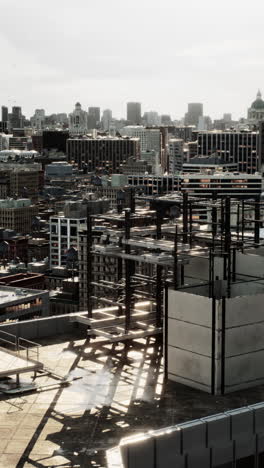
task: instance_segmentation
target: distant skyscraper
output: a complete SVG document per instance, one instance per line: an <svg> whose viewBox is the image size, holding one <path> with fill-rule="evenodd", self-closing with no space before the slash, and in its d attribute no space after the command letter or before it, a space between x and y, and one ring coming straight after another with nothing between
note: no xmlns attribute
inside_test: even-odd
<svg viewBox="0 0 264 468"><path fill-rule="evenodd" d="M110 126L112 119L112 111L109 109L107 109L103 111L102 122L103 130L105 131L109 131Z"/></svg>
<svg viewBox="0 0 264 468"><path fill-rule="evenodd" d="M141 103L137 102L128 102L127 105L127 121L131 124L136 124L136 125L141 123Z"/></svg>
<svg viewBox="0 0 264 468"><path fill-rule="evenodd" d="M11 126L14 130L14 128L23 128L24 123L23 120L22 110L21 107L15 106L13 107L12 108L11 122Z"/></svg>
<svg viewBox="0 0 264 468"><path fill-rule="evenodd" d="M169 115L164 115L166 114L162 115L161 116L161 124L164 125L170 125L172 123L171 120L171 116Z"/></svg>
<svg viewBox="0 0 264 468"><path fill-rule="evenodd" d="M224 113L223 116L223 120L226 122L231 122L232 120L232 114L230 113Z"/></svg>
<svg viewBox="0 0 264 468"><path fill-rule="evenodd" d="M98 128L100 121L100 107L89 107L88 110L88 127L89 129L93 129Z"/></svg>
<svg viewBox="0 0 264 468"><path fill-rule="evenodd" d="M145 112L143 118L144 121L147 126L155 126L160 125L161 121L159 114L155 111L148 111L150 112Z"/></svg>
<svg viewBox="0 0 264 468"><path fill-rule="evenodd" d="M31 124L35 129L40 130L43 128L45 121L45 110L43 109L36 109L35 112L34 116L29 120L31 120Z"/></svg>
<svg viewBox="0 0 264 468"><path fill-rule="evenodd" d="M8 122L8 107L4 106L2 106L2 119L1 117L2 122Z"/></svg>
<svg viewBox="0 0 264 468"><path fill-rule="evenodd" d="M203 104L199 103L189 103L188 106L188 111L185 116L185 124L188 125L193 125L197 127L199 122L199 117L203 116Z"/></svg>

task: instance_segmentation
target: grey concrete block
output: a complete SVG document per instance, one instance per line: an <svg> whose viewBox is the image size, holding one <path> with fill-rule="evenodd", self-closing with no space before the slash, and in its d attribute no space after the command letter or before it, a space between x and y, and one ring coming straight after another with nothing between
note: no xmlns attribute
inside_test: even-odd
<svg viewBox="0 0 264 468"><path fill-rule="evenodd" d="M155 468L165 468L163 467L170 468L185 468L186 464L185 459L186 461L186 456L184 455L178 455L169 452L165 454L163 458L161 458L157 457L156 462Z"/></svg>
<svg viewBox="0 0 264 468"><path fill-rule="evenodd" d="M249 408L253 411L255 422L255 432L258 433L264 432L264 404L262 403L258 403L260 404L257 404L249 406Z"/></svg>
<svg viewBox="0 0 264 468"><path fill-rule="evenodd" d="M257 437L258 451L259 453L264 452L264 432L263 434L261 433L262 434L257 434L256 437Z"/></svg>
<svg viewBox="0 0 264 468"><path fill-rule="evenodd" d="M187 456L187 460L188 460L187 464L188 468L211 468L210 459L210 451L209 449L206 449L197 451L190 452Z"/></svg>
<svg viewBox="0 0 264 468"><path fill-rule="evenodd" d="M235 410L229 411L225 413L231 418L231 438L236 439L243 434L249 436L247 437L252 437L254 433L254 416L253 411L246 407Z"/></svg>
<svg viewBox="0 0 264 468"><path fill-rule="evenodd" d="M255 454L256 448L256 436L255 436L248 438L249 437L239 438L235 441L235 448L236 458L238 459L250 456L254 454Z"/></svg>
<svg viewBox="0 0 264 468"><path fill-rule="evenodd" d="M129 443L127 447L128 449L128 468L153 468L154 464L154 455L155 457L154 448L154 440L151 436L146 438L138 439L135 443ZM122 454L122 447L121 452Z"/></svg>
<svg viewBox="0 0 264 468"><path fill-rule="evenodd" d="M206 417L201 419L207 424L207 447L215 447L222 446L227 443L231 440L231 419L227 414L223 413L218 415Z"/></svg>
<svg viewBox="0 0 264 468"><path fill-rule="evenodd" d="M198 420L196 421L191 421L190 423L186 423L179 425L182 431L182 449L184 453L190 450L206 448L206 424L200 421L202 420Z"/></svg>
<svg viewBox="0 0 264 468"><path fill-rule="evenodd" d="M164 431L160 431L153 434L156 446L156 453L157 459L162 459L162 457L169 455L173 457L181 454L181 440L182 432L179 428L175 427Z"/></svg>
<svg viewBox="0 0 264 468"><path fill-rule="evenodd" d="M233 460L233 449L234 451L233 441L229 441L228 443L221 447L214 447L212 450L212 466L214 467L218 467L227 463L231 463Z"/></svg>

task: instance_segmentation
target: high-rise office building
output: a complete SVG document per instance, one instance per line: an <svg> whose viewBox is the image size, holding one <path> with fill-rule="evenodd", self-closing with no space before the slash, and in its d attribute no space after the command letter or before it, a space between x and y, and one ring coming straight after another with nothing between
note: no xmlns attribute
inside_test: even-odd
<svg viewBox="0 0 264 468"><path fill-rule="evenodd" d="M259 134L257 132L249 131L207 131L203 132L198 132L198 155L205 156L209 156L212 154L216 154L222 158L223 162L230 163L234 163L238 165L238 171L252 174L259 170L260 164L258 149Z"/></svg>
<svg viewBox="0 0 264 468"><path fill-rule="evenodd" d="M91 129L97 129L100 123L100 107L89 107L88 110L88 128Z"/></svg>
<svg viewBox="0 0 264 468"><path fill-rule="evenodd" d="M1 111L1 118L2 122L8 122L8 107L4 106L2 106Z"/></svg>
<svg viewBox="0 0 264 468"><path fill-rule="evenodd" d="M155 126L160 125L161 121L160 117L158 113L159 112L153 111L148 111L150 112L145 112L143 118L143 122L144 120L145 125L150 126Z"/></svg>
<svg viewBox="0 0 264 468"><path fill-rule="evenodd" d="M164 125L171 125L172 121L171 120L171 116L166 114L162 114L164 115L161 115L161 124Z"/></svg>
<svg viewBox="0 0 264 468"><path fill-rule="evenodd" d="M127 161L129 157L139 158L139 153L140 149L139 140L136 138L132 139L126 138L113 138L83 139L76 138L67 140L67 153L68 161L75 161L81 169L86 164L89 172L96 171L100 172L106 170L114 173L119 171L120 165Z"/></svg>
<svg viewBox="0 0 264 468"><path fill-rule="evenodd" d="M140 151L142 152L155 150L160 157L161 149L161 133L159 128L155 129L148 129L142 126L136 126L130 125L132 126L127 126L120 130L121 135L130 137L139 138L140 140Z"/></svg>
<svg viewBox="0 0 264 468"><path fill-rule="evenodd" d="M109 109L107 109L103 111L102 120L102 126L104 131L109 131L110 126L112 119L112 111Z"/></svg>
<svg viewBox="0 0 264 468"><path fill-rule="evenodd" d="M185 124L188 125L193 125L197 127L199 122L199 117L203 116L203 104L201 103L189 103L188 106L188 111L185 115Z"/></svg>
<svg viewBox="0 0 264 468"><path fill-rule="evenodd" d="M11 126L13 129L16 128L23 128L24 124L24 120L21 107L15 106L12 107L11 122Z"/></svg>
<svg viewBox="0 0 264 468"><path fill-rule="evenodd" d="M127 120L130 124L134 124L139 125L141 122L141 103L137 102L128 102L127 105Z"/></svg>

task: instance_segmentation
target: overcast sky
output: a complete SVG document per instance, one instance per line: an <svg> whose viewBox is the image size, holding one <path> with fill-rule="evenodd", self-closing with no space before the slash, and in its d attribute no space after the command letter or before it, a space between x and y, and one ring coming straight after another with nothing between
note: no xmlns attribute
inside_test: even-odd
<svg viewBox="0 0 264 468"><path fill-rule="evenodd" d="M204 102L204 113L219 119L224 112L231 112L235 118L246 115L247 109L255 97L258 87L264 92L264 3L260 0L223 0L216 2L209 0L67 0L22 0L0 0L1 24L0 28L1 60L0 87L0 105L21 105L25 114L30 116L36 108L44 108L47 113L72 111L76 101L80 101L83 107L98 105L101 109L111 108L115 117L125 116L126 102L135 100L142 102L142 111L155 110L161 113L170 113L173 118L181 118L186 111L187 102Z"/></svg>

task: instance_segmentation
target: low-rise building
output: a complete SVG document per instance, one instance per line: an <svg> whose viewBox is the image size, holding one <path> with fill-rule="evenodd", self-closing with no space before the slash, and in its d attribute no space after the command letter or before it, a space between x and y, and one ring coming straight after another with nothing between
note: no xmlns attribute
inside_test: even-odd
<svg viewBox="0 0 264 468"><path fill-rule="evenodd" d="M8 199L6 200L0 200L0 227L13 230L21 234L26 234L30 233L32 229L32 225L33 217L38 214L38 210L36 206L32 204L31 199Z"/></svg>
<svg viewBox="0 0 264 468"><path fill-rule="evenodd" d="M37 291L33 289L24 289L0 285L0 321L4 322L8 320L17 320L17 321L49 316L49 295L48 291Z"/></svg>

